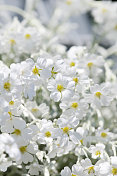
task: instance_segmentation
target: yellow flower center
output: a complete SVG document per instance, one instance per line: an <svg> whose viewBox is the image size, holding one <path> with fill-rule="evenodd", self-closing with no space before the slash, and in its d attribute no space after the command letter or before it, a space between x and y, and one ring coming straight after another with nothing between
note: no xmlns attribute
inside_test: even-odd
<svg viewBox="0 0 117 176"><path fill-rule="evenodd" d="M36 108L32 108L32 112L37 112L39 110Z"/></svg>
<svg viewBox="0 0 117 176"><path fill-rule="evenodd" d="M51 137L51 132L47 131L45 134L46 137Z"/></svg>
<svg viewBox="0 0 117 176"><path fill-rule="evenodd" d="M73 78L73 81L77 84L79 80L77 79L79 78Z"/></svg>
<svg viewBox="0 0 117 176"><path fill-rule="evenodd" d="M65 133L69 133L67 132L71 129L70 128L66 126L66 127L63 128L63 132Z"/></svg>
<svg viewBox="0 0 117 176"><path fill-rule="evenodd" d="M100 98L102 94L100 93L102 92L96 92L95 95L97 98Z"/></svg>
<svg viewBox="0 0 117 176"><path fill-rule="evenodd" d="M21 153L25 153L26 152L27 146L21 146L19 149Z"/></svg>
<svg viewBox="0 0 117 176"><path fill-rule="evenodd" d="M94 166L92 166L88 168L88 174L96 172L94 170Z"/></svg>
<svg viewBox="0 0 117 176"><path fill-rule="evenodd" d="M11 117L12 116L12 112L9 111L8 113L10 116Z"/></svg>
<svg viewBox="0 0 117 176"><path fill-rule="evenodd" d="M13 133L13 134L20 135L21 135L21 131L19 129L15 129Z"/></svg>
<svg viewBox="0 0 117 176"><path fill-rule="evenodd" d="M90 61L87 65L89 69L91 69L93 65L92 61L91 63Z"/></svg>
<svg viewBox="0 0 117 176"><path fill-rule="evenodd" d="M66 0L66 4L69 5L73 4L72 3L72 1L70 0Z"/></svg>
<svg viewBox="0 0 117 176"><path fill-rule="evenodd" d="M81 139L80 142L83 146L83 139Z"/></svg>
<svg viewBox="0 0 117 176"><path fill-rule="evenodd" d="M34 75L39 74L39 70L35 65L35 69L34 67L32 71Z"/></svg>
<svg viewBox="0 0 117 176"><path fill-rule="evenodd" d="M112 173L113 175L117 175L117 168L114 168L113 166Z"/></svg>
<svg viewBox="0 0 117 176"><path fill-rule="evenodd" d="M100 157L101 153L100 151L96 151L95 155L98 156L99 155Z"/></svg>
<svg viewBox="0 0 117 176"><path fill-rule="evenodd" d="M25 37L26 39L30 39L31 37L31 35L30 34L26 34Z"/></svg>
<svg viewBox="0 0 117 176"><path fill-rule="evenodd" d="M72 176L77 176L73 174L72 174Z"/></svg>
<svg viewBox="0 0 117 176"><path fill-rule="evenodd" d="M105 13L108 11L106 8L102 8L102 12Z"/></svg>
<svg viewBox="0 0 117 176"><path fill-rule="evenodd" d="M57 90L60 92L62 92L64 88L63 85L59 84L57 86Z"/></svg>
<svg viewBox="0 0 117 176"><path fill-rule="evenodd" d="M70 65L70 67L74 67L75 66L75 62L71 62Z"/></svg>
<svg viewBox="0 0 117 176"><path fill-rule="evenodd" d="M116 31L117 29L117 23L114 28Z"/></svg>
<svg viewBox="0 0 117 176"><path fill-rule="evenodd" d="M75 109L78 107L78 103L74 102L75 103L72 103L71 107Z"/></svg>
<svg viewBox="0 0 117 176"><path fill-rule="evenodd" d="M106 138L107 137L107 133L103 132L101 133L101 137Z"/></svg>
<svg viewBox="0 0 117 176"><path fill-rule="evenodd" d="M10 39L10 41L11 45L15 45L16 43L14 39Z"/></svg>
<svg viewBox="0 0 117 176"><path fill-rule="evenodd" d="M14 105L14 101L11 100L9 103L9 105Z"/></svg>
<svg viewBox="0 0 117 176"><path fill-rule="evenodd" d="M4 88L6 91L10 91L11 84L9 82L5 82L4 84Z"/></svg>

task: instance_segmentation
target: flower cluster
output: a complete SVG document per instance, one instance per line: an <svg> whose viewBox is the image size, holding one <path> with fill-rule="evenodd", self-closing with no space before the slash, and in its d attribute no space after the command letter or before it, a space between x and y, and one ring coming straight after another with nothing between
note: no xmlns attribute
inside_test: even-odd
<svg viewBox="0 0 117 176"><path fill-rule="evenodd" d="M117 14L117 2L113 3L110 1L106 2L104 2L98 3L92 11L92 14L94 18L94 20L96 23L98 27L96 27L96 31L99 35L103 35L108 41L108 42L112 44L116 42L117 30L117 22L116 18Z"/></svg>
<svg viewBox="0 0 117 176"><path fill-rule="evenodd" d="M92 9L93 1L85 0L80 1L72 0L59 1L55 17L60 13L57 24L51 28L44 26L34 19L29 21L25 20L21 23L16 19L11 23L0 29L0 118L0 173L9 173L9 166L14 174L24 175L57 176L117 176L117 158L116 154L117 142L117 120L116 116L117 106L117 84L116 73L113 72L108 61L99 46L92 48L85 46L73 46L68 49L58 40L56 40L54 30L58 26L62 7L68 14L62 18L63 22L69 16L83 13L91 9L96 21L101 24L109 20L106 15L102 18L101 13L107 13L106 7L101 9ZM114 12L109 17L111 21L115 16ZM109 7L107 2L107 9L112 11ZM50 23L55 20L54 17ZM61 35L58 35L59 40ZM108 54L108 51L104 50Z"/></svg>

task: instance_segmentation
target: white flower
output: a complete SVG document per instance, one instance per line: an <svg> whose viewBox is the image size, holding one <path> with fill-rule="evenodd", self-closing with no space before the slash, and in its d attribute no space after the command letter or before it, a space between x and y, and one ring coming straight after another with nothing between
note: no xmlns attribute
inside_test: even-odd
<svg viewBox="0 0 117 176"><path fill-rule="evenodd" d="M49 78L51 76L51 72L50 71L47 67L47 60L44 58L39 58L38 57L37 62L35 65L33 62L32 73L32 74L35 79L36 76L39 80L39 77L42 77L44 79Z"/></svg>
<svg viewBox="0 0 117 176"><path fill-rule="evenodd" d="M30 166L27 166L25 167L30 170L27 172L31 175L39 175L39 172L41 169L39 164L35 162L35 163L30 164Z"/></svg>
<svg viewBox="0 0 117 176"><path fill-rule="evenodd" d="M6 152L11 158L17 161L19 161L21 157L20 152L17 145L15 141L11 136L6 133L4 133L0 135L0 146L2 146L2 150Z"/></svg>
<svg viewBox="0 0 117 176"><path fill-rule="evenodd" d="M42 144L46 142L49 143L47 142L52 142L54 138L56 138L61 135L61 131L58 129L53 127L53 125L51 121L46 121L48 120L43 119L41 123L42 123L41 126L40 130L38 134L38 139L39 143L43 143Z"/></svg>
<svg viewBox="0 0 117 176"><path fill-rule="evenodd" d="M38 106L37 106L36 102L32 101L27 101L26 104L27 109L28 109L33 113L35 117L43 117L41 118L49 116L49 107L44 103L43 103Z"/></svg>
<svg viewBox="0 0 117 176"><path fill-rule="evenodd" d="M1 60L0 63L0 74L3 74L5 79L6 78L7 78L10 72L10 70L7 65L5 65Z"/></svg>
<svg viewBox="0 0 117 176"><path fill-rule="evenodd" d="M10 73L11 77L15 79L19 79L28 78L30 76L30 72L32 67L32 60L30 59L25 59L27 60L23 61L20 63L14 64L16 63L11 64L10 67L11 72Z"/></svg>
<svg viewBox="0 0 117 176"><path fill-rule="evenodd" d="M60 12L58 12L62 15L63 19L67 16L70 16L74 14L74 15L78 15L85 12L89 9L90 9L89 3L87 3L93 1L91 0L81 0L83 1L77 0L62 0L64 1L59 1L59 4L57 4L60 10L59 10ZM61 12L66 11L67 12L63 17L63 13Z"/></svg>
<svg viewBox="0 0 117 176"><path fill-rule="evenodd" d="M102 106L109 106L110 102L112 101L113 97L111 97L110 92L110 91L107 86L102 84L102 85L95 84L97 85L95 85L90 88L91 94L88 96L87 94L87 98L90 103L92 103L92 105L94 105L98 108L100 108Z"/></svg>
<svg viewBox="0 0 117 176"><path fill-rule="evenodd" d="M30 142L24 141L22 138L19 142L18 140L18 145L21 155L21 159L16 163L21 164L22 162L26 164L29 162L32 162L33 160L33 155L36 154L36 153L38 149L38 148L37 144L33 143L28 143Z"/></svg>
<svg viewBox="0 0 117 176"><path fill-rule="evenodd" d="M64 100L60 103L60 107L63 111L63 114L70 116L78 117L80 119L84 116L85 116L87 108L88 110L88 105L85 101L85 99L81 99L77 96L76 95L71 98L68 99L70 100Z"/></svg>
<svg viewBox="0 0 117 176"><path fill-rule="evenodd" d="M64 137L65 138L67 139L67 138L71 140L72 142L76 144L77 143L75 142L80 140L80 135L75 132L74 133L74 128L78 125L79 121L77 118L72 116L73 117L67 118L67 115L65 119L65 116L63 119L62 117L58 119L57 123L59 126L60 129L61 127L61 132L62 132L61 136L61 140L65 141Z"/></svg>
<svg viewBox="0 0 117 176"><path fill-rule="evenodd" d="M89 140L88 133L87 129L86 129L82 127L78 127L76 130L76 132L79 137L79 142L78 140L79 145L82 145L80 146L85 145L86 146L88 141L89 143L90 141Z"/></svg>
<svg viewBox="0 0 117 176"><path fill-rule="evenodd" d="M95 81L97 75L98 77L102 71L102 67L104 66L104 60L102 56L99 56L94 54L90 55L92 54L86 54L84 58L79 62L79 66L83 69L84 69L85 74L94 79ZM94 74L95 71L95 76Z"/></svg>
<svg viewBox="0 0 117 176"><path fill-rule="evenodd" d="M99 176L113 176L111 172L111 166L109 162L107 161L100 161L95 164L99 167L97 168L96 169L96 175Z"/></svg>
<svg viewBox="0 0 117 176"><path fill-rule="evenodd" d="M80 163L76 163L78 164L74 164L72 167L72 176L76 175L77 176L77 175L80 176L84 176L84 174L83 170L84 170L82 166L81 167ZM86 176L86 175L85 174L85 176Z"/></svg>
<svg viewBox="0 0 117 176"><path fill-rule="evenodd" d="M96 146L91 145L89 149L89 151L92 155L92 159L93 158L95 159L99 157L102 158L104 157L104 153L105 149L104 151L105 147L104 144L99 144L101 143L97 144L96 145Z"/></svg>
<svg viewBox="0 0 117 176"><path fill-rule="evenodd" d="M31 100L36 96L35 87L34 83L32 81L31 83L29 79L27 79L26 81L25 79L25 84L23 88L24 97L27 98L29 97L30 101Z"/></svg>
<svg viewBox="0 0 117 176"><path fill-rule="evenodd" d="M83 73L79 73L78 71L78 74L76 73L70 75L71 79L68 80L74 83L75 90L78 94L82 93L86 92L85 91L89 86L89 80L88 76Z"/></svg>
<svg viewBox="0 0 117 176"><path fill-rule="evenodd" d="M113 137L114 134L110 132L109 133L109 129L102 129L100 128L96 130L96 136L97 140L101 142L106 143L111 140L114 136Z"/></svg>
<svg viewBox="0 0 117 176"><path fill-rule="evenodd" d="M8 158L4 155L6 154L2 154L1 156L0 154L0 171L2 172L6 172L8 167L12 165L12 161L8 161Z"/></svg>
<svg viewBox="0 0 117 176"><path fill-rule="evenodd" d="M116 167L117 169L117 157L115 156L111 156L110 159L111 157L111 162L112 166Z"/></svg>
<svg viewBox="0 0 117 176"><path fill-rule="evenodd" d="M114 4L111 2L101 2L100 5L99 5L95 8L93 9L92 13L94 17L96 22L98 23L102 23L103 24L107 22L108 21L110 21L114 19L116 14L116 10L117 6L116 3Z"/></svg>
<svg viewBox="0 0 117 176"><path fill-rule="evenodd" d="M67 137L63 135L61 139L61 137L58 137L56 141L53 141L53 145L51 146L48 154L49 158L55 158L55 156L58 156L59 157L65 154L67 154L74 149L75 145L74 146L73 142L69 141L68 137Z"/></svg>
<svg viewBox="0 0 117 176"><path fill-rule="evenodd" d="M21 46L21 48L22 52L27 53L32 53L38 50L38 49L40 45L40 35L38 30L34 27L28 27L23 29L22 29L20 33L21 37L19 41L19 43Z"/></svg>
<svg viewBox="0 0 117 176"><path fill-rule="evenodd" d="M5 125L1 127L3 128L1 129L3 133L4 132L11 133L12 137L14 137L16 141L19 140L21 139L19 138L22 138L26 140L27 142L30 138L31 140L32 134L32 129L26 127L26 123L23 119L19 118L13 118L13 120L10 120L6 121Z"/></svg>
<svg viewBox="0 0 117 176"><path fill-rule="evenodd" d="M4 79L4 77L3 77L0 84L0 90L1 94L6 94L6 95L10 93L11 93L16 96L16 97L20 95L22 90L21 87L21 82L19 80L15 80L9 77L8 77ZM16 94L19 93L18 95Z"/></svg>
<svg viewBox="0 0 117 176"><path fill-rule="evenodd" d="M57 74L56 78L55 79L51 79L49 82L47 87L50 92L51 90L50 98L51 98L56 102L60 101L62 99L66 98L71 97L73 93L72 89L73 85L69 85L68 79L67 78L62 76L61 74Z"/></svg>
<svg viewBox="0 0 117 176"><path fill-rule="evenodd" d="M110 176L116 176L117 174L117 157L112 156L111 158L110 156L110 161L106 161L102 160L98 161L96 164L98 167L97 171L95 172L97 172L96 175L99 176L97 175L103 176L107 176L105 175Z"/></svg>
<svg viewBox="0 0 117 176"><path fill-rule="evenodd" d="M64 167L64 168L61 172L61 176L71 176L71 171L69 167Z"/></svg>
<svg viewBox="0 0 117 176"><path fill-rule="evenodd" d="M101 35L105 34L104 38L110 43L111 43L111 44L116 42L115 36L117 36L117 28L116 30L117 25L116 21L117 9L117 3L114 3L110 1L108 2L102 2L95 7L92 11L92 14L94 18L94 20L98 25L95 26L95 32L100 35Z"/></svg>
<svg viewBox="0 0 117 176"><path fill-rule="evenodd" d="M86 47L80 46L73 46L68 50L67 55L68 53L68 58L73 59L77 59L78 60L83 58L83 57L86 53Z"/></svg>
<svg viewBox="0 0 117 176"><path fill-rule="evenodd" d="M86 175L94 176L95 172L95 166L92 164L90 159L89 158L85 158L87 159L81 160L81 165L84 169L84 173L88 174Z"/></svg>

